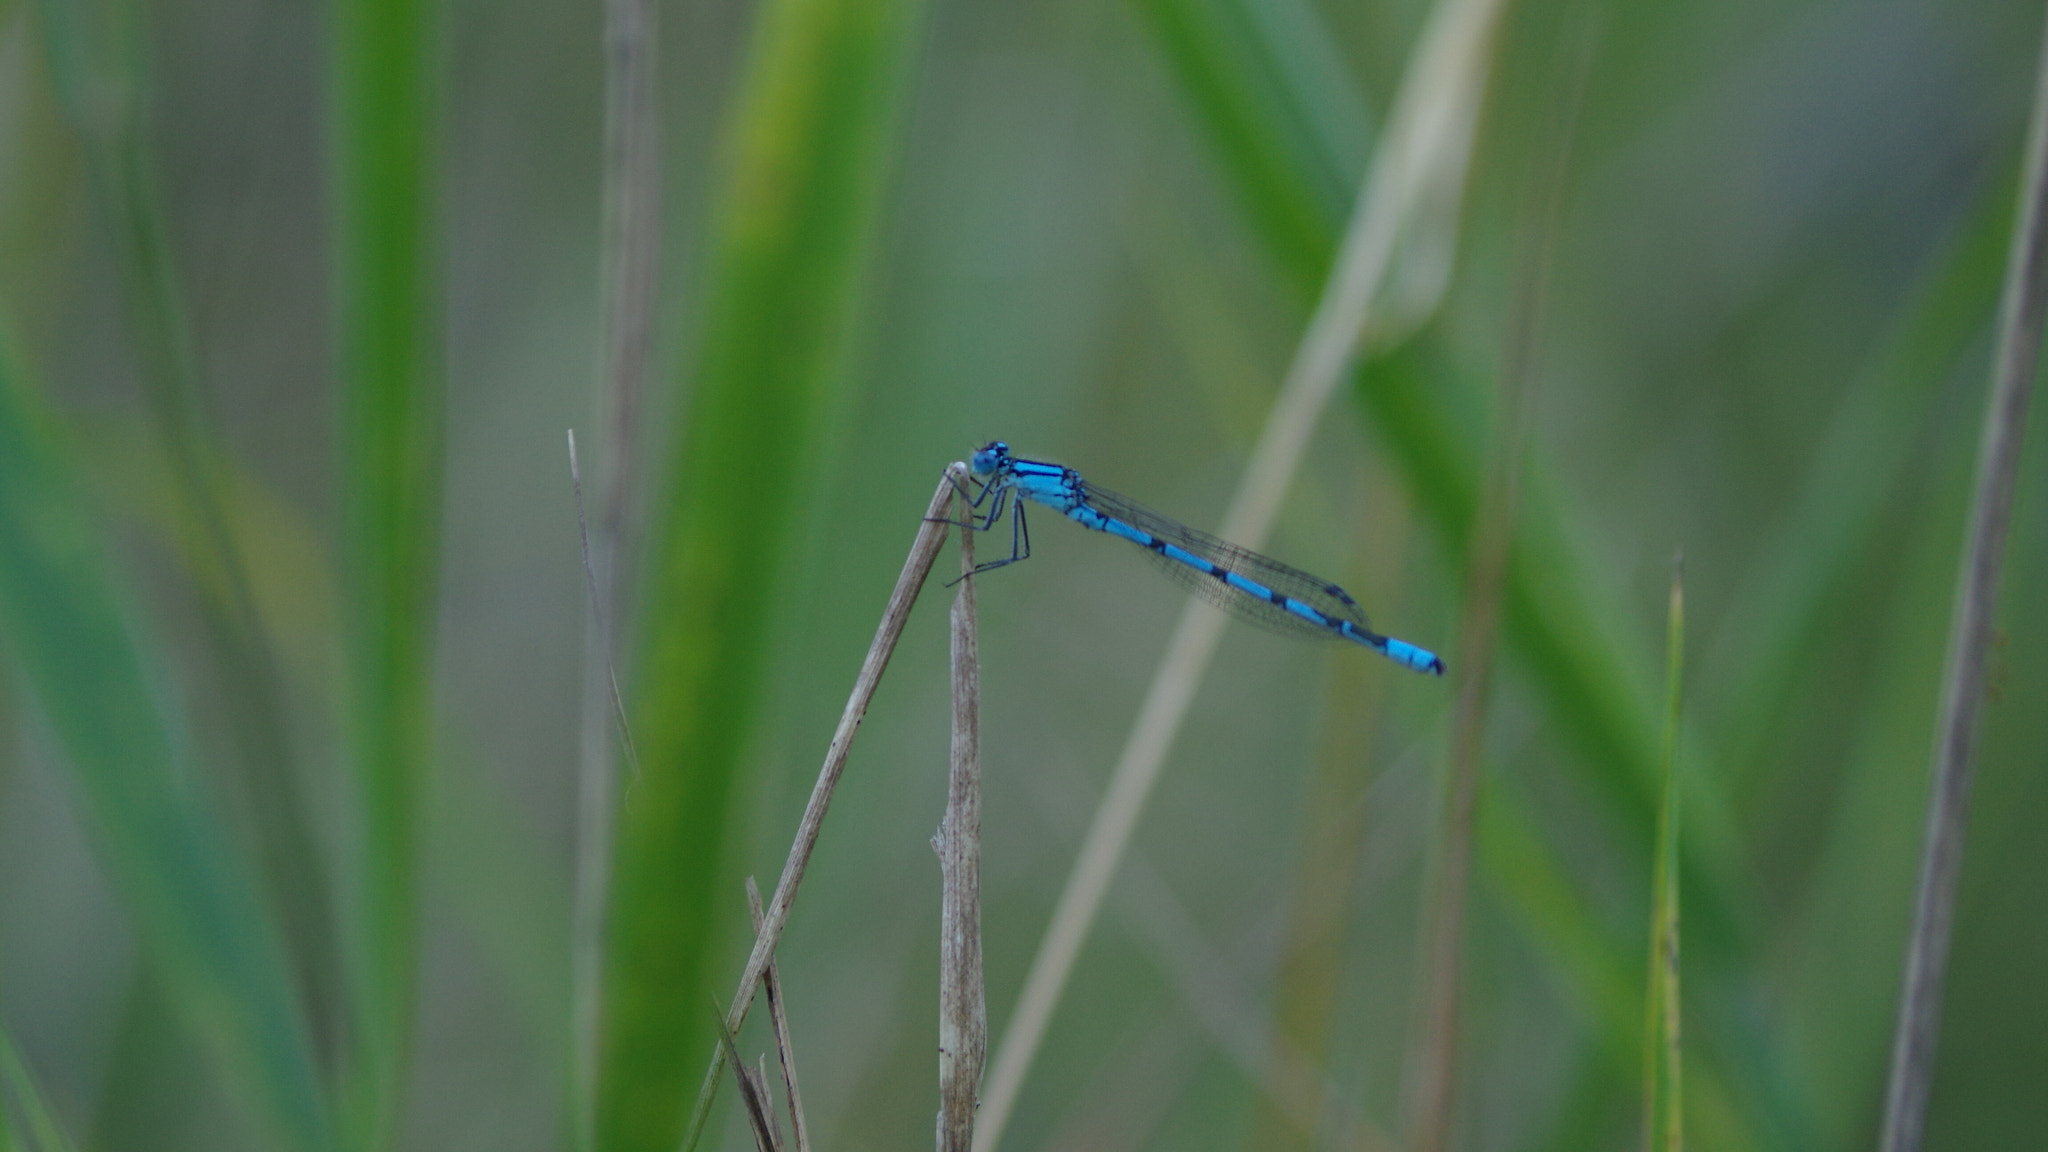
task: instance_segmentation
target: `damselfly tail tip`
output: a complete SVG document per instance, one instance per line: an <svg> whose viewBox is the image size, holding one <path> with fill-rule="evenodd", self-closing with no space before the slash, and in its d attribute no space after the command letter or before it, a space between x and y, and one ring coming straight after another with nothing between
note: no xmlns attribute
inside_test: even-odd
<svg viewBox="0 0 2048 1152"><path fill-rule="evenodd" d="M1439 677L1443 676L1446 668L1440 658L1428 651L1398 639L1386 638L1382 651L1391 659L1415 671Z"/></svg>
<svg viewBox="0 0 2048 1152"><path fill-rule="evenodd" d="M1401 660L1414 671L1436 677L1442 677L1445 673L1445 666L1442 660L1432 653L1419 649L1414 649Z"/></svg>

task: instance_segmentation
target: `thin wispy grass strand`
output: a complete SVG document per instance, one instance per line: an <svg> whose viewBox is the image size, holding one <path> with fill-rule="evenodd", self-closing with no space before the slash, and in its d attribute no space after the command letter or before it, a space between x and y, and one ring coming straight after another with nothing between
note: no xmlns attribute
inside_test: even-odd
<svg viewBox="0 0 2048 1152"><path fill-rule="evenodd" d="M588 1152L596 1146L595 1106L602 1006L603 929L613 847L616 751L610 732L616 710L619 735L638 775L616 677L616 624L630 569L626 539L630 494L636 490L640 421L653 341L660 233L659 107L655 97L657 13L652 0L607 0L605 7L605 147L603 173L603 344L596 402L603 445L597 474L600 505L595 545L585 524L579 487L578 515L592 605L587 634L577 788L577 829L571 951L570 1124L574 1147Z"/></svg>
<svg viewBox="0 0 2048 1152"><path fill-rule="evenodd" d="M638 774L638 760L618 682L608 602L593 559L574 429L567 431L567 447L589 610L585 617L585 695L579 759L575 878L571 920L571 1028L570 1082L572 1138L586 1151L595 1145L594 1108L602 962L602 935L611 845L614 786L612 725L635 778Z"/></svg>
<svg viewBox="0 0 2048 1152"><path fill-rule="evenodd" d="M2003 564L2026 417L2041 350L2044 309L2048 309L2048 28L2044 28L2019 201L1999 312L1990 395L1981 440L1966 546L1959 571L1933 756L1931 789L1880 1143L1881 1152L1915 1152L1921 1145L1939 1023L1941 995L1949 946L2000 571Z"/></svg>
<svg viewBox="0 0 2048 1152"><path fill-rule="evenodd" d="M1682 554L1675 559L1667 617L1667 681L1662 794L1655 841L1652 892L1652 922L1646 999L1644 1101L1645 1146L1652 1152L1683 1152L1683 1137L1678 869L1682 794L1678 765L1684 655L1685 619Z"/></svg>
<svg viewBox="0 0 2048 1152"><path fill-rule="evenodd" d="M781 1152L781 1141L766 1083L765 1069L758 1072L748 1067L737 1051L737 1040L733 1031L724 1025L724 1017L719 1015L719 1034L720 1048L725 1057L725 1063L734 1073L757 1152Z"/></svg>
<svg viewBox="0 0 2048 1152"><path fill-rule="evenodd" d="M1449 1145L1453 1117L1467 909L1471 879L1485 717L1501 642L1512 553L1522 509L1522 490L1537 395L1539 353L1556 239L1562 225L1565 185L1581 103L1593 56L1594 30L1590 24L1571 46L1573 82L1556 124L1542 188L1525 200L1523 235L1534 238L1520 265L1492 418L1494 443L1475 527L1462 606L1457 676L1459 680L1438 836L1431 861L1419 948L1422 1006L1405 1073L1410 1077L1411 1149L1438 1152Z"/></svg>
<svg viewBox="0 0 2048 1152"><path fill-rule="evenodd" d="M763 976L763 991L768 1003L772 1031L776 1041L777 1057L785 1089L785 1102L790 1115L795 1152L809 1152L808 1126L799 1088L784 998L779 979L778 965L772 959ZM763 902L755 878L749 875L744 884L754 931L759 934L764 918Z"/></svg>

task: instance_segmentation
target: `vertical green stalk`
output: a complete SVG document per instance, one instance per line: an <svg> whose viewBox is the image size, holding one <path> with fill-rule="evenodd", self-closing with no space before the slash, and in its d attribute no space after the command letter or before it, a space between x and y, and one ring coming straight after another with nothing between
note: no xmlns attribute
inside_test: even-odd
<svg viewBox="0 0 2048 1152"><path fill-rule="evenodd" d="M739 891L715 892L731 792L751 735L769 627L768 597L782 567L791 524L802 512L801 465L817 448L861 283L922 4L917 0L769 0L763 6L728 134L727 176L716 198L699 353L674 449L670 486L653 524L635 723L642 771L620 816L608 929L596 1103L597 1147L607 1152L671 1152L684 1126L686 1108L713 1042L706 963L720 900L737 911Z"/></svg>
<svg viewBox="0 0 2048 1152"><path fill-rule="evenodd" d="M1684 639L1683 562L1674 567L1668 618L1666 712L1663 745L1663 785L1656 834L1645 1040L1644 1118L1647 1147L1653 1152L1683 1152L1681 1089L1678 849L1680 834L1680 790L1677 769Z"/></svg>
<svg viewBox="0 0 2048 1152"><path fill-rule="evenodd" d="M1137 4L1234 178L1251 223L1289 280L1311 301L1328 274L1347 207L1347 188L1354 178L1321 149L1310 121L1314 110L1300 107L1286 86L1287 62L1263 50L1249 5L1227 0L1137 0ZM1351 141L1363 156L1368 140Z"/></svg>
<svg viewBox="0 0 2048 1152"><path fill-rule="evenodd" d="M354 1148L376 1149L391 1143L411 1024L417 950L417 813L423 775L431 760L431 666L443 447L433 235L433 182L430 169L435 95L431 4L423 0L338 0L332 9L337 295L342 412L349 733L361 800L360 890L354 953L358 1005L351 1071L349 1141Z"/></svg>
<svg viewBox="0 0 2048 1152"><path fill-rule="evenodd" d="M96 220L121 271L126 320L152 433L166 463L174 529L191 564L204 658L185 661L180 672L208 679L207 693L234 703L225 710L231 741L221 778L237 787L250 815L248 823L274 915L284 930L320 1056L330 1056L338 1030L328 1016L341 997L329 885L313 853L287 722L279 666L257 615L242 549L231 528L227 473L186 310L143 114L149 94L149 71L137 28L140 14L129 0L44 0L40 8L48 58L65 118L80 140Z"/></svg>
<svg viewBox="0 0 2048 1152"><path fill-rule="evenodd" d="M319 1151L327 1145L327 1120L311 1052L282 947L255 880L257 873L199 783L188 735L167 702L167 674L137 627L130 599L116 581L98 531L49 416L39 408L0 347L0 651L21 670L64 763L93 844L176 998L181 1016L217 1069L232 1102L249 1113L268 1147Z"/></svg>

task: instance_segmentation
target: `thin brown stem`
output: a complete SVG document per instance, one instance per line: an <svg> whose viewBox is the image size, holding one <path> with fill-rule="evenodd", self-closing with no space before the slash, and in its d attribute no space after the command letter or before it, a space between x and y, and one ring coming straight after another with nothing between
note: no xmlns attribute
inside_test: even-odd
<svg viewBox="0 0 2048 1152"><path fill-rule="evenodd" d="M1556 235L1561 227L1565 182L1577 116L1592 58L1591 29L1578 44L1573 88L1558 125L1558 142L1542 193L1527 202L1536 246L1527 254L1509 326L1494 420L1496 444L1477 519L1456 669L1460 678L1440 835L1422 941L1421 975L1427 986L1421 1024L1411 1057L1410 1148L1418 1152L1439 1152L1449 1146L1456 1094L1457 1031L1462 993L1463 936L1468 902L1484 718L1499 642L1503 597L1519 508L1520 484L1533 404L1542 319Z"/></svg>
<svg viewBox="0 0 2048 1152"><path fill-rule="evenodd" d="M799 1090L787 1019L786 1005L779 981L778 965L771 960L764 978L763 987L768 1003L772 1028L776 1039L778 1061L785 1087L786 1102L791 1116L793 1138L796 1152L809 1152L808 1130ZM764 919L762 900L755 879L750 875L744 882L754 929L758 935Z"/></svg>
<svg viewBox="0 0 2048 1152"><path fill-rule="evenodd" d="M758 1152L780 1152L780 1141L766 1087L765 1068L759 1072L747 1066L738 1053L736 1037L732 1030L726 1027L722 1016L719 1020L719 1044L727 1065L732 1070L739 1089L743 1105Z"/></svg>
<svg viewBox="0 0 2048 1152"><path fill-rule="evenodd" d="M941 548L949 521L945 514L967 475L964 463L949 466L930 503L832 739L762 925L725 1018L726 1030L736 1034L746 1018L753 998L783 930L858 729L905 626L911 608ZM727 1056L722 1045L714 1054L693 1110L683 1146L693 1148L699 1139Z"/></svg>
<svg viewBox="0 0 2048 1152"><path fill-rule="evenodd" d="M981 778L979 755L978 670L974 567L974 530L965 523L973 514L960 499L962 576L951 611L951 667L953 714L948 800L943 823L934 845L941 859L943 885L940 990L940 1105L936 1142L939 1152L970 1152L986 1047L986 1008L982 966L979 891Z"/></svg>
<svg viewBox="0 0 2048 1152"><path fill-rule="evenodd" d="M585 514L580 468L574 430L568 430L568 451L587 594L590 600L593 629L601 662L606 708L611 722L616 723L618 738L631 770L637 778L639 770L638 758L616 673L616 661L611 642L610 622L593 558L591 538Z"/></svg>

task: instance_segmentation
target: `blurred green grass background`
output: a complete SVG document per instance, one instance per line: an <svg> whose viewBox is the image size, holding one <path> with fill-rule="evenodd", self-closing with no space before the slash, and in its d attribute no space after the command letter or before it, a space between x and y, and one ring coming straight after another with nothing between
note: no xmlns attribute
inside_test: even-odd
<svg viewBox="0 0 2048 1152"><path fill-rule="evenodd" d="M0 1023L76 1148L572 1147L570 927L586 605L561 430L601 428L603 13L600 5L55 1L0 4L0 724ZM1529 458L1484 749L1456 1146L1475 1149L1635 1148L1668 560L1687 555L1684 969L1688 1132L1702 1147L1800 1150L1868 1147L1878 1124L1942 656L2040 10L2031 4L1793 3L1514 5L1497 43L1446 297L1419 328L1374 351L1320 429L1266 552L1344 583L1392 635L1454 652L1497 388L1566 114L1575 117L1529 389ZM663 11L658 45L664 240L620 658L644 765L621 783L595 1130L605 1152L671 1148L748 937L740 876L772 877L923 503L944 463L997 436L1197 525L1215 525L1301 331L1428 6L1256 0L1012 4L766 0ZM1381 1148L1400 1130L1421 882L1451 718L1449 683L1232 626L1025 1090L1005 1148ZM924 604L880 689L780 953L813 1133L832 1149L921 1145L935 1105L937 870L927 842L943 805L947 706L942 613ZM997 1035L1180 602L1136 556L1041 516L1034 559L983 582L986 954ZM1930 1148L2033 1148L2048 1125L2048 941L2044 678L2044 464L2034 451L2022 477L1931 1116ZM1319 1069L1325 1104L1305 1125L1262 1095L1273 1040Z"/></svg>

